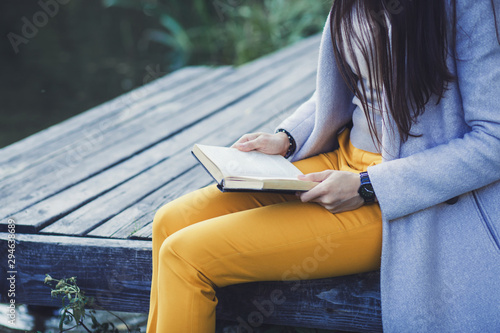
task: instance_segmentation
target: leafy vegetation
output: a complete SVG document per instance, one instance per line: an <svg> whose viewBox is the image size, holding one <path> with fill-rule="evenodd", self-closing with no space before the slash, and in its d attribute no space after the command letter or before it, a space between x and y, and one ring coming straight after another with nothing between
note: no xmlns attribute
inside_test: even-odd
<svg viewBox="0 0 500 333"><path fill-rule="evenodd" d="M118 7L142 11L146 15L154 17L162 28L145 30L142 39L142 45L147 45L152 42L160 44L169 49L168 57L171 69L185 65L192 56L192 63L199 64L242 64L290 44L319 31L323 26L325 17L331 4L329 0L303 1L271 0L215 0L211 3L203 0L191 0L192 15L188 17L178 14L180 21L173 17L172 10L169 6L158 2L126 0L103 0L104 7Z"/></svg>
<svg viewBox="0 0 500 333"><path fill-rule="evenodd" d="M96 312L94 308L99 306L94 304L94 299L85 296L83 291L79 288L76 282L76 277L58 280L51 277L47 273L44 283L54 286L51 292L51 297L61 297L62 301L62 308L60 312L59 331L62 332L69 331L78 328L83 328L86 332L103 333L119 333L119 331L112 322L99 323L95 315ZM91 322L90 328L85 322L86 316L90 316ZM132 331L123 320L128 332L140 332L140 329ZM108 311L110 314L114 315L113 313ZM68 327L65 326L72 325Z"/></svg>

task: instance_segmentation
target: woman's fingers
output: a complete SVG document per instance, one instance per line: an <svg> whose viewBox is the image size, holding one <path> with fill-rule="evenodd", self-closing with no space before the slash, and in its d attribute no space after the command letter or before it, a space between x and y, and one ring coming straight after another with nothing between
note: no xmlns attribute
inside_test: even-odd
<svg viewBox="0 0 500 333"><path fill-rule="evenodd" d="M312 189L308 191L304 192L300 194L300 200L303 202L314 202L323 203L324 196L327 194L324 184L322 185L321 183L317 185Z"/></svg>
<svg viewBox="0 0 500 333"><path fill-rule="evenodd" d="M258 132L243 135L238 141L234 143L231 147L246 152L254 150L264 153L269 154L283 154L283 151L286 151L288 143L288 137L282 135L283 133L274 134Z"/></svg>
<svg viewBox="0 0 500 333"><path fill-rule="evenodd" d="M359 185L359 177L356 173L341 171L328 170L321 172L308 174L298 179L318 181L322 182L312 189L299 195L301 202L316 202L331 212L336 213L356 209L363 205L364 202L357 192Z"/></svg>
<svg viewBox="0 0 500 333"><path fill-rule="evenodd" d="M234 143L231 147L234 148L238 148L242 145L244 145L248 142L255 139L263 133L250 133L244 135Z"/></svg>
<svg viewBox="0 0 500 333"><path fill-rule="evenodd" d="M299 175L298 178L301 180L310 181L321 182L330 176L330 174L334 171L332 170L323 170L325 171L311 173L303 175Z"/></svg>
<svg viewBox="0 0 500 333"><path fill-rule="evenodd" d="M326 170L314 173L310 173L305 175L300 175L297 177L301 180L309 181L320 182L320 184L316 185L315 187L308 191L304 192L300 194L300 198L302 202L307 202L312 201L314 202L319 199L326 194L325 192L326 188L325 184L321 183L322 182L326 179L332 174L333 170Z"/></svg>

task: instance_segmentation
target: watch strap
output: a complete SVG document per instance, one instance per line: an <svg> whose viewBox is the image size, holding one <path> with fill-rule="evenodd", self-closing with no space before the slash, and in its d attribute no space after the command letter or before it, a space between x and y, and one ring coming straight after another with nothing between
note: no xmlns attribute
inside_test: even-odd
<svg viewBox="0 0 500 333"><path fill-rule="evenodd" d="M359 195L364 199L365 203L371 203L375 202L375 198L376 198L369 176L367 172L361 172L360 175L360 183L361 183L358 191Z"/></svg>

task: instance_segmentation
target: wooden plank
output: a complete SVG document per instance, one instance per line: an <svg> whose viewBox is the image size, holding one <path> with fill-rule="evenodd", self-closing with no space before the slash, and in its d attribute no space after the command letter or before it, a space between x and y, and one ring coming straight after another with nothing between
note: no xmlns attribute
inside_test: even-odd
<svg viewBox="0 0 500 333"><path fill-rule="evenodd" d="M15 280L16 304L26 304L60 306L60 300L51 299L49 286L42 284L46 273L55 278L76 276L78 284L87 296L95 297L98 305L110 310L147 313L149 306L149 299L151 275L151 241L114 240L84 237L49 236L16 234L16 267ZM217 290L218 303L217 310L217 318L238 322L243 326L256 327L265 323L361 332L382 332L381 320L379 278L378 271L357 275L314 280L257 282L229 286ZM9 301L6 293L9 289L6 278L1 280L0 302ZM0 254L6 259L7 233L0 233ZM1 269L8 271L5 260L0 262Z"/></svg>
<svg viewBox="0 0 500 333"><path fill-rule="evenodd" d="M238 322L242 330L255 328L265 323L289 326L355 332L382 332L380 289L380 278L379 271L367 273L323 279L292 281L275 281L252 283L241 285L233 285L217 290L218 301L217 318Z"/></svg>
<svg viewBox="0 0 500 333"><path fill-rule="evenodd" d="M196 166L143 199L122 211L100 226L88 233L89 236L116 238L134 238L134 234L152 221L155 211L164 204L191 191L213 183L213 179L208 174L200 165ZM143 218L145 215L150 216L149 220Z"/></svg>
<svg viewBox="0 0 500 333"><path fill-rule="evenodd" d="M273 100L265 104L261 103L266 98L260 98L259 93L254 94L251 99L244 100L248 103L255 103L252 107L256 110L242 118L240 114L229 109L225 112L215 115L179 134L179 138L167 141L170 145L170 149L161 148L163 152L180 151L180 153L165 160L114 189L100 196L91 202L55 222L41 230L42 233L50 233L80 235L84 235L118 213L134 204L168 182L178 177L182 173L196 165L196 161L189 157L189 150L196 141L202 138L212 144L225 145L235 140L243 133L265 122L277 111L284 107L291 107L310 96L314 86L314 70L290 78L284 77L282 82L276 80L276 84L283 93L278 96L266 95ZM62 193L41 203L48 211L57 205L50 199L58 197L58 202L67 202L67 198L74 196L67 193ZM210 129L213 133L207 137L203 129ZM233 109L245 109L237 105L233 105ZM26 223L26 216L22 219L17 218L24 224ZM36 214L40 204L33 207ZM78 188L74 195L78 195L82 191ZM307 64L303 63L303 68L307 68ZM233 121L238 118L238 122Z"/></svg>
<svg viewBox="0 0 500 333"><path fill-rule="evenodd" d="M151 212L151 214L147 214L140 217L142 218L136 220L137 225L142 225L142 228L130 235L128 238L132 239L143 240L152 239L152 223L154 215L154 212ZM163 204L165 204L169 201L164 201Z"/></svg>
<svg viewBox="0 0 500 333"><path fill-rule="evenodd" d="M119 212L134 204L157 189L160 186L171 181L193 166L193 162L178 154L168 160L156 165L146 173L142 173L128 181L109 191L83 206L42 229L40 233L46 234L85 235L96 227L103 223ZM189 151L185 150L185 156L189 154Z"/></svg>
<svg viewBox="0 0 500 333"><path fill-rule="evenodd" d="M182 147L190 148L193 143L202 139L208 128L215 131L228 126L234 127L232 122L238 118L242 125L249 121L254 121L257 117L271 113L293 103L313 89L315 66L312 59L303 61L299 58L303 68L297 73L290 72L282 80L276 81L269 85L267 90L255 93L251 98L243 100L231 108L227 108L220 114L207 118L211 123L199 123L195 121L199 116L200 109L196 110L197 114L189 113L181 114L172 118L171 122L179 126L183 123L191 126L168 140L162 142L153 148L145 151L116 166L46 199L13 215L19 222L19 227L25 232L34 232L47 225L52 221L87 202L97 196L142 171L178 152ZM288 97L275 98L270 92L278 93L287 89ZM142 137L146 140L150 140L152 135L148 132L143 132ZM257 108L250 113L240 114L237 110L253 110L250 108ZM270 98L275 100L267 106L261 104ZM308 76L307 86L296 87L299 83L303 84ZM238 135L245 131L246 127L242 126ZM136 144L137 137L129 143L129 145ZM170 168L170 161L165 164L166 169ZM97 218L94 211L89 217ZM211 108L214 104L208 104L206 108ZM102 221L93 221L94 225L98 224ZM67 228L64 228L65 232L69 232ZM128 200L137 200L139 197ZM163 127L160 123L157 127ZM161 182L156 186L162 186ZM158 187L152 187L152 191Z"/></svg>
<svg viewBox="0 0 500 333"><path fill-rule="evenodd" d="M87 127L98 127L108 126L107 121L100 126L97 122L104 122L104 120L128 108L132 105L148 99L159 92L170 89L176 86L181 86L198 78L213 70L208 67L186 67L156 80L134 90L68 119L1 149L0 160L0 179L4 179L13 174L27 167L40 162L40 158L46 158L47 153L52 155L60 150L64 148L68 139L75 133L88 138L92 137L92 131L84 132L81 130Z"/></svg>
<svg viewBox="0 0 500 333"><path fill-rule="evenodd" d="M152 91L140 89L133 95L128 97L128 104L124 99L121 109L104 110L99 118L91 121L85 117L79 127L63 136L46 143L41 147L29 149L21 155L8 161L9 165L9 172L0 183L0 187L15 186L19 183L25 181L27 175L36 173L38 168L56 161L64 161L67 165L73 159L81 160L110 145L114 142L114 132L129 122L140 122L141 117L147 116L148 111L162 104L172 103L191 94L193 90L199 89L218 80L223 76L228 74L234 69L227 67L222 67L196 75L189 76L182 81L174 81L164 87L165 90L158 90ZM131 99L135 95L136 100ZM168 76L163 80L167 81ZM147 98L143 97L147 93Z"/></svg>
<svg viewBox="0 0 500 333"><path fill-rule="evenodd" d="M28 304L60 306L62 300L52 300L50 294L50 287L43 283L46 273L55 278L68 278L76 275L78 285L85 291L86 295L95 297L98 305L102 306L108 309L118 309L131 312L147 312L152 268L151 263L151 242L124 240L115 240L92 238L27 235L16 233L16 240L15 255L16 259L15 288L15 300L17 304ZM6 249L7 233L0 233L0 252L3 258L7 258ZM7 302L6 287L7 280L2 278L0 293L1 302ZM7 260L2 260L0 264L2 271L12 271L6 267Z"/></svg>
<svg viewBox="0 0 500 333"><path fill-rule="evenodd" d="M113 134L121 140L118 146L103 150L86 160L81 161L75 165L53 172L58 166L57 161L53 161L44 169L24 179L22 183L16 183L2 189L2 194L7 200L5 207L0 207L0 216L6 216L14 214L35 203L116 164L169 137L186 126L190 125L203 118L219 111L258 89L262 88L292 68L297 67L298 57L291 57L293 61L289 62L278 62L278 64L267 64L274 67L272 71L265 71L261 74L255 75L256 65L250 70L245 66L246 76L242 77L238 74L230 75L219 81L212 87L207 87L209 96L196 96L201 98L201 102L192 101L192 97L185 105L176 106L177 113L168 112L171 105L161 106L149 113L153 117L138 124L128 124ZM186 116L179 111L196 107L199 114ZM317 52L317 48L308 48L308 53L304 53L304 57L309 58L312 50ZM224 91L224 96L215 96L215 91ZM141 125L149 130L146 134ZM131 133L137 134L132 137Z"/></svg>

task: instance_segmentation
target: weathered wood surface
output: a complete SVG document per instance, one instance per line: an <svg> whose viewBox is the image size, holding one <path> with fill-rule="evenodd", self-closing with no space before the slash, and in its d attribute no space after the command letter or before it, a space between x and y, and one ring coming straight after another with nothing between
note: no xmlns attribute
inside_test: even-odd
<svg viewBox="0 0 500 333"><path fill-rule="evenodd" d="M95 195L79 189L76 196L63 194L65 200L51 199L65 205L69 203L66 199L72 199L73 206L68 209L49 204L59 214L55 216L50 211L35 205L43 204L53 196L71 188L89 182L90 191L101 190L98 195L129 179L169 156L149 153L159 159L151 161L152 165L140 164L129 168L130 159L141 153L148 154L149 148L153 148L162 143L174 142L178 134L205 119L209 120L212 116L245 98L254 100L253 93L260 91L265 91L268 85L285 76L301 73L302 64L314 62L316 49L312 45L317 44L317 40L311 39L285 52L276 54L260 62L250 63L227 75L222 77L178 100L158 105L137 117L110 131L105 139L101 139L94 149L92 144L87 145L92 152L72 163L65 165L68 155L63 154L43 162L27 171L9 177L0 183L0 194L5 200L0 208L0 216L4 217L8 216L16 218L19 222L19 230L25 232L36 232L62 216L94 199ZM113 167L112 175L102 174ZM207 125L203 133L211 129ZM0 227L5 226L5 222L1 221ZM311 73L315 72L314 66Z"/></svg>
<svg viewBox="0 0 500 333"><path fill-rule="evenodd" d="M269 323L288 326L359 332L382 332L380 292L379 287L379 272L369 272L362 274L324 279L292 281L274 281L251 283L243 285L233 285L218 290L218 318L225 319L238 322L241 327L249 328L256 327L263 323Z"/></svg>
<svg viewBox="0 0 500 333"><path fill-rule="evenodd" d="M71 143L88 137L92 137L92 133L81 131L82 127L94 128L97 123L122 112L124 108L128 109L133 105L137 107L140 102L148 101L159 92L165 93L171 91L177 97L190 91L173 91L175 86L190 87L182 84L188 81L193 81L196 77L200 86L204 83L201 79L203 75L211 71L208 67L185 67L161 79L150 83L89 110L50 127L2 149L0 157L0 179L4 179L31 166L37 165L41 161L59 153L66 148L70 139ZM132 109L127 114L132 115ZM191 86L194 90L197 86ZM126 117L120 117L123 121Z"/></svg>
<svg viewBox="0 0 500 333"><path fill-rule="evenodd" d="M151 277L151 241L127 240L58 236L51 236L16 234L16 289L15 301L19 304L28 304L61 306L61 299L55 300L50 297L50 287L43 282L46 274L58 279L76 276L79 287L84 291L86 295L95 297L97 304L108 309L118 309L131 312L147 312ZM0 233L0 252L3 258L7 258L6 245L7 233ZM0 283L1 302L7 302L6 288L7 279L2 279ZM11 271L6 265L8 260L1 260L0 266L4 272Z"/></svg>
<svg viewBox="0 0 500 333"><path fill-rule="evenodd" d="M289 47L240 67L187 67L0 150L0 256L7 259L7 218L16 220L16 302L21 303L58 306L61 302L50 299L50 288L42 283L47 272L57 278L76 276L80 287L107 309L147 313L151 273L151 223L156 210L168 201L213 182L211 178L191 156L190 149L194 143L229 145L245 133L256 131L272 132L277 124L308 98L314 92L319 36L314 36ZM246 328L268 323L363 332L381 332L379 274L375 273L294 283L281 281L251 283L218 289L218 318L236 321ZM0 282L0 301L6 301L6 279ZM6 259L0 265L3 271L8 271ZM271 295L278 297L271 311Z"/></svg>
<svg viewBox="0 0 500 333"><path fill-rule="evenodd" d="M50 298L50 287L43 283L46 273L55 278L76 276L78 285L87 295L95 298L96 304L110 310L117 310L135 312L148 312L151 271L151 245L150 241L79 237L34 235L18 235L16 247L16 302L41 305L61 306L61 300ZM314 280L257 282L230 286L217 290L218 303L217 318L238 322L243 327L254 328L264 323L361 332L381 332L381 315L378 271L358 275ZM7 233L0 233L0 255L6 259L6 248ZM7 279L0 281L0 302L6 302ZM9 271L4 260L0 262L3 271Z"/></svg>

